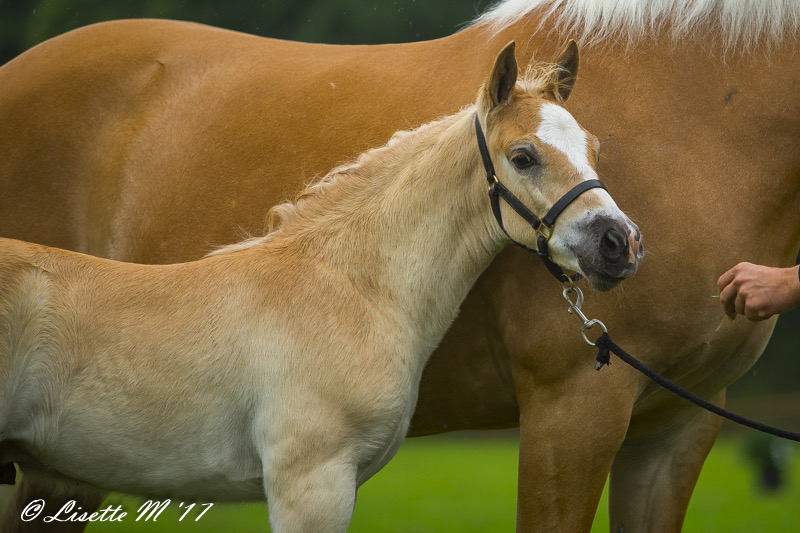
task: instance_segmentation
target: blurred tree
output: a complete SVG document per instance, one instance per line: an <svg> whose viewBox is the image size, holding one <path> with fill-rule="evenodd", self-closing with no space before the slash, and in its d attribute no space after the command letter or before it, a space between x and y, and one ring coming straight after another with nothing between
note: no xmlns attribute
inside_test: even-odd
<svg viewBox="0 0 800 533"><path fill-rule="evenodd" d="M0 64L2 64L26 48L22 44L26 39L25 35L26 31L24 21L29 18L33 9L31 6L32 2L5 0L0 0Z"/></svg>
<svg viewBox="0 0 800 533"><path fill-rule="evenodd" d="M307 7L303 18L293 31L291 38L298 40L346 44L367 43L404 42L430 39L451 34L478 14L477 4L460 0L395 0L382 2L374 0L317 0Z"/></svg>

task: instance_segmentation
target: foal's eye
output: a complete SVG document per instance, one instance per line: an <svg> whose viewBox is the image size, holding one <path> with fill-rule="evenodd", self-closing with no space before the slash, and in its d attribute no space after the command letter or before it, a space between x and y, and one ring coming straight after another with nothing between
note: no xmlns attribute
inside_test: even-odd
<svg viewBox="0 0 800 533"><path fill-rule="evenodd" d="M534 165L539 164L538 163L534 156L526 152L517 152L511 157L511 161L514 166L518 169L524 169Z"/></svg>

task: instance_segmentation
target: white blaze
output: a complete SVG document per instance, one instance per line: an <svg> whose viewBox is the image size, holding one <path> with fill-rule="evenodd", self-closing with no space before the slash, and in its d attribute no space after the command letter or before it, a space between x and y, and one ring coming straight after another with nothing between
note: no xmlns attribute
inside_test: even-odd
<svg viewBox="0 0 800 533"><path fill-rule="evenodd" d="M541 121L536 135L541 141L555 148L565 154L568 159L584 179L596 179L597 175L589 163L587 148L587 136L569 112L561 106L551 103L545 103L540 110Z"/></svg>

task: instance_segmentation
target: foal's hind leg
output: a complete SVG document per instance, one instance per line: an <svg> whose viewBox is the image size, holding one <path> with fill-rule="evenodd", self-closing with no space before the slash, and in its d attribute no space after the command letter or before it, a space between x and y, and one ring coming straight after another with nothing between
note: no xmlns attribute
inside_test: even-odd
<svg viewBox="0 0 800 533"><path fill-rule="evenodd" d="M612 467L610 481L610 531L669 533L680 532L692 493L704 462L715 441L722 418L687 404L676 415L683 419L672 427L649 428L643 431L633 420L631 427L631 433L618 452ZM724 405L724 391L709 400L720 405Z"/></svg>
<svg viewBox="0 0 800 533"><path fill-rule="evenodd" d="M44 523L43 517L55 515L67 502L76 501L75 510L79 507L90 514L100 506L106 495L96 490L70 486L63 482L53 482L43 478L23 474L18 482L11 501L5 510L0 525L0 533L34 532L43 531L65 533L83 532L88 523L76 522L58 522ZM44 502L45 507L42 513L34 520L26 521L21 518L25 508L38 500ZM33 510L29 507L28 512Z"/></svg>

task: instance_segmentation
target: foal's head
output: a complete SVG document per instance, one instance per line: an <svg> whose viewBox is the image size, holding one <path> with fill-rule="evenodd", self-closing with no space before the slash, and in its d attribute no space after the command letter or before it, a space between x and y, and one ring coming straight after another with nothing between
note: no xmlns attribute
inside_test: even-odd
<svg viewBox="0 0 800 533"><path fill-rule="evenodd" d="M578 54L576 43L570 42L551 71L518 82L514 43L510 43L497 57L492 73L479 94L477 105L478 118L485 126L487 143L498 181L508 189L540 220L557 201L580 182L597 179L596 167L599 151L599 140L581 127L563 105L569 96L577 76ZM564 268L581 273L598 290L609 290L635 273L643 252L639 230L617 206L604 188L594 188L584 192L565 208L550 229L540 228L539 234L503 201L499 202L504 227L512 239L532 249L547 247L552 260ZM539 236L547 238L544 244Z"/></svg>

